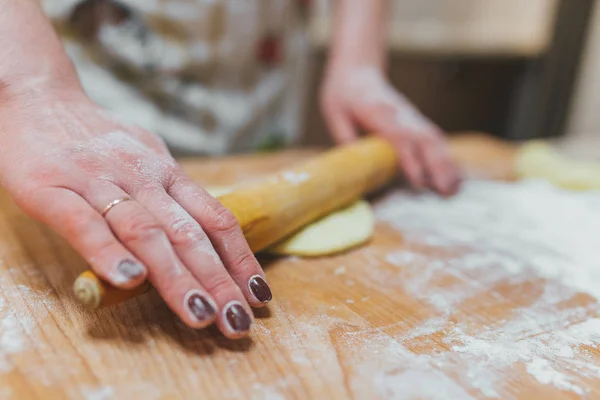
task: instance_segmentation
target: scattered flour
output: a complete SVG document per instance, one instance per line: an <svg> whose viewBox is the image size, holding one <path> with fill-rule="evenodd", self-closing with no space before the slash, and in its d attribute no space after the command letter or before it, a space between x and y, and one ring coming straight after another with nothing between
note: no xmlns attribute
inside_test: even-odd
<svg viewBox="0 0 600 400"><path fill-rule="evenodd" d="M337 275L342 275L346 273L346 267L342 266L340 266L334 270L334 274Z"/></svg>
<svg viewBox="0 0 600 400"><path fill-rule="evenodd" d="M256 332L283 350L277 356L290 375L269 381L270 376L260 376L263 382L248 386L247 398L280 400L304 381L323 379L346 384L348 397L392 399L416 398L437 399L506 398L515 393L505 391L508 379L523 379L552 387L569 395L590 396L589 381L600 381L600 373L590 349L597 349L600 342L600 307L595 300L600 296L600 264L595 250L600 247L600 194L565 192L539 182L509 183L467 182L462 192L453 199L442 200L432 195L416 195L399 191L386 196L375 208L378 219L399 231L404 239L401 249L391 247L384 261L394 273L387 274L376 266L382 262L368 247L356 251L353 256L362 258L365 268L360 280L350 281L344 276L351 267L339 267L324 275L328 279L339 279L350 285L373 287L372 295L362 297L361 301L374 301L386 290L401 290L430 306L432 313L417 321L402 319L388 326L373 326L355 313L349 305L360 300L352 298L333 307L325 306L289 315L293 305L281 300L271 306L273 318L257 322ZM12 297L0 292L0 366L11 369L10 356L27 350L34 320L24 309L12 309L3 299ZM536 293L531 304L518 306L498 288L499 284L522 285L537 279L546 280L541 293ZM490 296L500 305L505 304L509 314L487 320L467 307L487 307L477 302L480 295ZM7 271L1 270L0 288L21 291L36 308L50 307L49 298L6 280ZM73 397L94 400L113 398L125 388L102 386L94 388L78 388ZM564 304L580 292L589 293L589 300L575 307ZM56 382L58 373L67 376L69 371L53 371L42 365L48 383ZM515 377L515 367L524 370L523 377ZM48 365L65 364L54 359L47 360ZM234 367L240 359L231 359L226 365ZM449 282L439 283L439 277L447 277ZM142 389L130 388L130 392L142 393Z"/></svg>
<svg viewBox="0 0 600 400"><path fill-rule="evenodd" d="M588 293L596 298L600 298L600 261L597 250L600 245L600 193L578 193L563 191L543 182L504 183L468 181L459 195L447 201L432 195L415 195L399 192L387 197L376 209L377 217L400 231L407 240L435 247L461 247L469 250L464 255L455 259L455 267L476 270L482 267L493 265L504 273L517 274L531 272L542 278L556 279L576 290ZM423 261L425 256L417 253L398 252L388 255L388 262L401 265ZM441 263L433 267L448 268Z"/></svg>
<svg viewBox="0 0 600 400"><path fill-rule="evenodd" d="M310 178L310 175L306 172L302 172L286 171L280 175L284 178L283 179L292 184L297 185L304 182Z"/></svg>
<svg viewBox="0 0 600 400"><path fill-rule="evenodd" d="M0 399L10 399L15 398L14 394L11 388L7 386L3 386L5 387L0 387Z"/></svg>
<svg viewBox="0 0 600 400"><path fill-rule="evenodd" d="M90 389L91 388L84 388L82 391L85 400L108 400L113 398L115 394L113 388L108 386L102 386L102 387Z"/></svg>
<svg viewBox="0 0 600 400"><path fill-rule="evenodd" d="M263 385L259 383L252 384L252 393L250 399L255 400L285 400L285 396L272 387Z"/></svg>
<svg viewBox="0 0 600 400"><path fill-rule="evenodd" d="M27 349L28 345L28 337L35 323L28 315L18 315L3 298L0 298L0 373L10 372L14 367L10 359L11 355L16 354ZM17 285L14 289L5 289L4 294L8 290L19 290L23 288L28 291L24 292L28 294L30 289L21 285Z"/></svg>
<svg viewBox="0 0 600 400"><path fill-rule="evenodd" d="M430 356L431 364L443 368L449 364L460 365L465 371L458 378L464 386L479 390L485 397L496 397L511 369L519 363L524 364L528 373L540 383L579 395L589 394L582 378L600 379L600 370L581 348L582 344L596 348L600 340L600 308L595 301L584 307L564 309L561 305L578 293L586 293L596 299L600 299L600 260L597 251L600 246L600 192L565 192L546 183L534 181L515 183L470 181L456 197L446 200L427 194L418 195L399 191L387 196L376 207L376 217L399 231L407 243L402 250L391 251L385 259L388 264L401 268L398 277L381 276L381 282L393 279L407 292L438 310L440 315L411 330L409 337L427 336L436 332L444 332L444 342L454 351ZM491 295L500 303L508 301L497 288L502 281L517 285L540 279L546 280L544 291L531 306L512 309L512 315L483 330L473 330L468 320L450 324L449 317L461 307L468 307L470 299L483 295ZM441 258L417 251L420 245L446 254ZM456 278L457 284L437 284L441 276Z"/></svg>
<svg viewBox="0 0 600 400"><path fill-rule="evenodd" d="M570 382L563 373L561 373L552 368L550 362L544 359L536 358L534 360L527 364L527 372L534 376L541 384L552 384L561 389L567 391L571 391L579 395L583 395L585 394L584 390Z"/></svg>

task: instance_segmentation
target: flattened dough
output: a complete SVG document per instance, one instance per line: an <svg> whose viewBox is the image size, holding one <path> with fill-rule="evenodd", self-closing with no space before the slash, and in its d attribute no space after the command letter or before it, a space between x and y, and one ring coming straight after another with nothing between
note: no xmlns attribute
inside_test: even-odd
<svg viewBox="0 0 600 400"><path fill-rule="evenodd" d="M370 204L362 199L345 208L336 211L305 227L292 236L265 250L266 253L285 255L312 256L320 256L329 255L344 251L367 242L373 235L375 224L375 219ZM215 197L225 194L232 190L228 187L210 187L206 190Z"/></svg>
<svg viewBox="0 0 600 400"><path fill-rule="evenodd" d="M547 143L539 141L535 141L524 145L519 151L517 157L515 166L517 175L522 179L534 178L546 180L559 187L572 190L600 190L600 164L596 163L579 161L566 158L560 154Z"/></svg>
<svg viewBox="0 0 600 400"><path fill-rule="evenodd" d="M372 210L368 202L360 200L345 208L332 213L317 221L305 227L291 237L266 250L268 253L304 256L318 256L334 254L362 244L369 240L373 236L375 222Z"/></svg>

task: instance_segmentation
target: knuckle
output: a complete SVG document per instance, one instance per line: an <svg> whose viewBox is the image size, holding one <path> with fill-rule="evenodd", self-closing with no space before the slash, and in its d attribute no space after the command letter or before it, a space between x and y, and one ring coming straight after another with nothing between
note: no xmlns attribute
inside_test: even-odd
<svg viewBox="0 0 600 400"><path fill-rule="evenodd" d="M65 230L68 235L79 235L83 232L89 229L90 221L94 220L96 216L93 212L74 210L66 214L64 222L65 224Z"/></svg>
<svg viewBox="0 0 600 400"><path fill-rule="evenodd" d="M141 183L140 183L138 187L136 188L137 196L144 198L150 198L155 197L163 193L164 189L162 185L155 181L150 182L146 181Z"/></svg>
<svg viewBox="0 0 600 400"><path fill-rule="evenodd" d="M150 215L144 212L136 212L124 221L120 223L120 237L122 241L127 242L142 240L162 234L162 228L158 222Z"/></svg>
<svg viewBox="0 0 600 400"><path fill-rule="evenodd" d="M235 290L235 284L227 274L223 273L219 273L212 276L206 282L202 282L208 292L212 294L215 298L219 294L233 293Z"/></svg>
<svg viewBox="0 0 600 400"><path fill-rule="evenodd" d="M206 236L195 221L186 218L173 221L171 231L170 238L173 245L187 247L202 242L206 239Z"/></svg>
<svg viewBox="0 0 600 400"><path fill-rule="evenodd" d="M258 265L258 264L253 254L249 251L243 251L236 255L232 264L229 268L229 272L235 275L254 270Z"/></svg>
<svg viewBox="0 0 600 400"><path fill-rule="evenodd" d="M234 215L228 210L224 207L220 205L213 207L213 215L211 219L212 221L210 228L214 231L221 233L230 232L238 227L238 222Z"/></svg>
<svg viewBox="0 0 600 400"><path fill-rule="evenodd" d="M177 176L181 174L183 170L182 169L175 161L169 158L165 160L164 165L163 171L166 178L169 182L170 183L176 180Z"/></svg>
<svg viewBox="0 0 600 400"><path fill-rule="evenodd" d="M174 164L168 168L165 177L163 185L165 190L169 192L174 188L186 183L185 174L182 167L178 164Z"/></svg>
<svg viewBox="0 0 600 400"><path fill-rule="evenodd" d="M118 242L112 238L108 240L104 240L98 244L94 250L94 254L91 255L92 258L104 258L109 254L117 254L120 246ZM104 266L98 266L101 268Z"/></svg>
<svg viewBox="0 0 600 400"><path fill-rule="evenodd" d="M175 276L167 274L163 275L155 275L155 279L161 283L155 283L157 290L163 299L168 303L175 303L181 300L178 298L181 296L180 289L183 285L183 282L179 281ZM149 267L148 269L150 274L156 273L153 268Z"/></svg>

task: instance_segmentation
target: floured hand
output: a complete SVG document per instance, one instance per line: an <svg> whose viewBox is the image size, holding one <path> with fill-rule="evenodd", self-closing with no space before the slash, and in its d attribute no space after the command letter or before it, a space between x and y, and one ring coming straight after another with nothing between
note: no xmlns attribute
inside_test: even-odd
<svg viewBox="0 0 600 400"><path fill-rule="evenodd" d="M34 218L50 226L67 240L85 259L96 273L115 287L133 288L148 278L172 310L189 326L199 328L215 323L227 337L236 338L247 334L253 321L250 306L260 307L272 298L260 266L248 246L234 216L203 189L194 184L179 167L159 138L139 128L123 125L113 120L78 91L48 99L43 96L23 96L9 92L11 88L0 88L4 100L0 113L0 181L20 208ZM124 198L132 199L115 204L103 217L103 212L111 202Z"/></svg>
<svg viewBox="0 0 600 400"><path fill-rule="evenodd" d="M441 130L420 113L412 104L391 86L379 68L368 66L349 67L335 62L328 71L321 95L321 103L323 112L330 131L338 143L345 143L358 138L358 128L363 128L389 140L394 144L397 150L402 170L411 184L417 188L430 188L444 195L454 194L458 189L461 180L459 170L451 158L446 142Z"/></svg>

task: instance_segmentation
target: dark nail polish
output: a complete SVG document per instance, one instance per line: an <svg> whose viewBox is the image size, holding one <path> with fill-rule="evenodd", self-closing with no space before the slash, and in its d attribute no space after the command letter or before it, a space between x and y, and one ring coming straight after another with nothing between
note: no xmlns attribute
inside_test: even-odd
<svg viewBox="0 0 600 400"><path fill-rule="evenodd" d="M267 303L272 300L272 293L267 283L262 277L257 275L252 277L249 281L248 285L249 289L256 299L263 303Z"/></svg>
<svg viewBox="0 0 600 400"><path fill-rule="evenodd" d="M120 275L127 280L132 280L140 276L144 273L144 269L142 265L134 260L127 259L120 262L116 268Z"/></svg>
<svg viewBox="0 0 600 400"><path fill-rule="evenodd" d="M188 307L194 315L199 321L203 321L207 320L211 318L215 315L215 310L213 307L205 298L198 294L194 294L189 297L187 303Z"/></svg>
<svg viewBox="0 0 600 400"><path fill-rule="evenodd" d="M237 332L245 332L249 330L251 325L252 321L250 317L242 305L238 304L233 304L227 309L225 314L227 321L231 328L233 330Z"/></svg>

